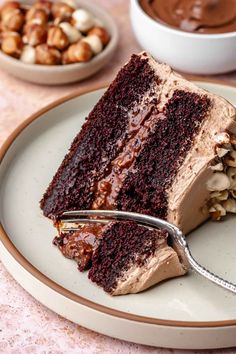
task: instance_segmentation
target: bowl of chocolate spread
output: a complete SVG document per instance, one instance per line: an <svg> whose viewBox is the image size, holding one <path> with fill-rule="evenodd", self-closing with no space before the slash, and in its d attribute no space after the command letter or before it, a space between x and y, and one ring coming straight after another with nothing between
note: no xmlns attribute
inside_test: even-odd
<svg viewBox="0 0 236 354"><path fill-rule="evenodd" d="M131 6L130 10L132 26L137 39L143 48L148 51L158 60L166 63L178 70L189 73L200 74L214 74L223 73L236 70L236 0L131 0Z"/></svg>

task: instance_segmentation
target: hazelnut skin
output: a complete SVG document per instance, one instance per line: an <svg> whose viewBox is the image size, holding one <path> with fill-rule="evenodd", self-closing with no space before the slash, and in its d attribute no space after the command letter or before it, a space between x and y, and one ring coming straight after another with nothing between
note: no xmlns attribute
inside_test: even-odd
<svg viewBox="0 0 236 354"><path fill-rule="evenodd" d="M110 36L106 29L102 27L95 27L91 29L88 33L88 35L95 35L99 37L104 47L105 46L108 44L108 43L110 39Z"/></svg>
<svg viewBox="0 0 236 354"><path fill-rule="evenodd" d="M52 4L52 2L45 0L39 0L32 6L36 9L38 9L43 10L48 16L51 12Z"/></svg>
<svg viewBox="0 0 236 354"><path fill-rule="evenodd" d="M71 45L66 52L63 53L63 57L62 59L64 64L74 63L81 62L86 62L90 60L92 56L93 55L92 50L89 44L84 42L79 42L75 44L73 44Z"/></svg>
<svg viewBox="0 0 236 354"><path fill-rule="evenodd" d="M25 44L29 44L31 46L37 46L37 45L45 43L47 39L47 31L45 26L37 24L30 24L25 26L25 34L23 37L23 41Z"/></svg>
<svg viewBox="0 0 236 354"><path fill-rule="evenodd" d="M10 34L6 34L2 40L1 48L4 53L8 55L12 56L16 58L19 58L23 47L23 43L21 37L18 33L8 33Z"/></svg>
<svg viewBox="0 0 236 354"><path fill-rule="evenodd" d="M31 8L30 8L26 15L26 22L29 23L34 23L39 24L46 25L48 21L48 17L47 13L43 10L41 9L37 9L33 7Z"/></svg>
<svg viewBox="0 0 236 354"><path fill-rule="evenodd" d="M9 10L5 12L4 16L2 16L2 24L4 29L11 31L15 31L17 32L21 30L23 26L25 20L25 16L23 14L20 9L9 9Z"/></svg>
<svg viewBox="0 0 236 354"><path fill-rule="evenodd" d="M61 64L61 54L57 49L51 48L46 44L41 44L36 47L36 62L37 64L48 65L56 65Z"/></svg>
<svg viewBox="0 0 236 354"><path fill-rule="evenodd" d="M60 2L54 2L52 6L52 14L55 20L61 21L65 20L70 19L71 16L74 11L74 9L68 5L64 3Z"/></svg>
<svg viewBox="0 0 236 354"><path fill-rule="evenodd" d="M47 41L48 46L54 47L60 50L64 50L69 45L69 41L66 35L60 27L57 27L55 26L50 28L49 27Z"/></svg>
<svg viewBox="0 0 236 354"><path fill-rule="evenodd" d="M1 16L2 19L8 11L11 11L15 9L20 9L20 3L15 1L11 1L4 3L0 10Z"/></svg>

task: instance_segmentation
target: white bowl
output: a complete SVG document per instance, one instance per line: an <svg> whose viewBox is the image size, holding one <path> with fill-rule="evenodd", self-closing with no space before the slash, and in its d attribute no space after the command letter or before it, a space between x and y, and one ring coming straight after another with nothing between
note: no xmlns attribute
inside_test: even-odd
<svg viewBox="0 0 236 354"><path fill-rule="evenodd" d="M23 80L39 84L52 85L65 84L82 80L94 74L99 70L110 62L118 43L118 30L114 20L108 13L98 6L85 0L76 0L76 3L83 8L86 9L103 22L111 37L110 41L103 51L96 56L91 61L84 63L79 63L64 65L48 65L26 64L17 59L11 57L5 54L0 49L0 67L9 73ZM24 0L23 3L30 4L35 2L31 0Z"/></svg>
<svg viewBox="0 0 236 354"><path fill-rule="evenodd" d="M138 0L131 0L130 14L133 29L136 37L141 46L147 51L151 53L157 60L167 63L175 69L188 73L199 74L214 74L225 73L236 69L236 32L225 33L221 34L198 34L185 32L157 22L145 13L141 7Z"/></svg>

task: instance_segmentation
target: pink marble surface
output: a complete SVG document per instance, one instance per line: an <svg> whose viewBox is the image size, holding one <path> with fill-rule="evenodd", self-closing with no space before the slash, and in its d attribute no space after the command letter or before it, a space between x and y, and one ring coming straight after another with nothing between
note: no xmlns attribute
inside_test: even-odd
<svg viewBox="0 0 236 354"><path fill-rule="evenodd" d="M42 305L24 291L8 273L0 261L0 353L28 354L49 353L57 354L62 353L157 353L165 354L174 353L183 353L183 351L153 348L129 343L104 336L85 329L62 318ZM15 128L21 122L35 111L58 98L81 89L95 83L109 81L113 78L117 70L128 58L131 53L141 50L133 37L130 27L128 15L128 0L96 0L95 2L104 6L112 13L118 23L120 34L120 43L117 51L109 66L92 78L81 83L59 87L50 87L38 86L20 81L0 71L0 145ZM204 353L236 353L236 348L216 351L207 351ZM217 77L236 82L236 73ZM201 353L198 351L187 351L184 353Z"/></svg>

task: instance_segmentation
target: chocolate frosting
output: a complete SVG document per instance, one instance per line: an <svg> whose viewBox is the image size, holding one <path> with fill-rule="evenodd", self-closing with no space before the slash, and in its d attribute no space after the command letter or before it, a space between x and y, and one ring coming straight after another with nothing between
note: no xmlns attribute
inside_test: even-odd
<svg viewBox="0 0 236 354"><path fill-rule="evenodd" d="M209 34L232 32L236 31L236 0L140 0L140 4L147 14L156 20L188 32L203 33L211 33Z"/></svg>

